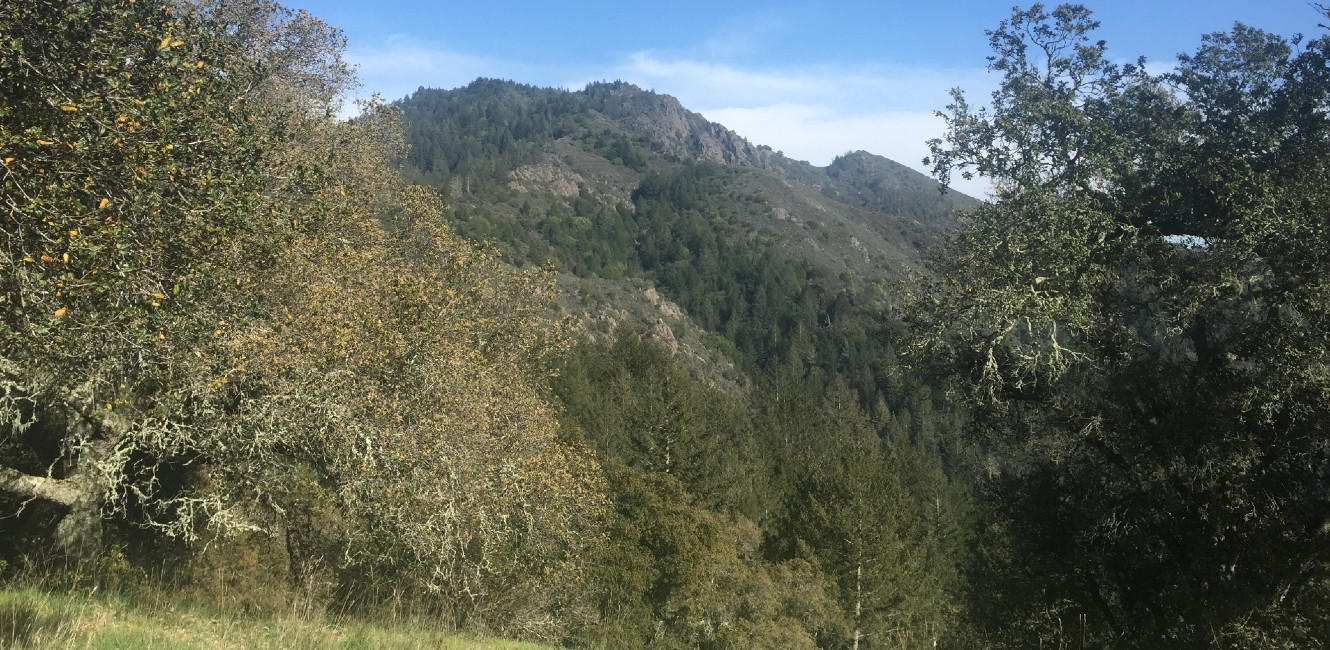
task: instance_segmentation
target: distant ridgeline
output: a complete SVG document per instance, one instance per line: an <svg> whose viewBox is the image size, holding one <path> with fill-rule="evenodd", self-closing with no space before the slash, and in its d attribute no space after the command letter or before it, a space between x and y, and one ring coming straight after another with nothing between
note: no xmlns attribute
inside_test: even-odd
<svg viewBox="0 0 1330 650"><path fill-rule="evenodd" d="M933 180L898 163L860 151L841 156L825 169L790 159L683 108L676 99L621 82L592 84L579 93L483 79L456 90L421 89L401 101L410 147L405 163L407 177L437 189L452 206L456 230L469 238L493 241L515 264L553 264L580 279L615 281L636 278L652 283L696 325L715 334L708 340L741 367L802 377L816 390L841 373L869 407L902 391L886 390L893 379L897 284L913 272L926 273L922 250L955 221L955 212L977 205L977 200L952 192L942 194Z"/></svg>

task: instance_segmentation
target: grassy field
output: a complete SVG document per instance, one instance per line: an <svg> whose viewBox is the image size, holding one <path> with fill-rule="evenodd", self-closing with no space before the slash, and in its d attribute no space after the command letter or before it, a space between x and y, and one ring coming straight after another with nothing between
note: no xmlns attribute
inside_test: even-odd
<svg viewBox="0 0 1330 650"><path fill-rule="evenodd" d="M0 648L56 648L150 650L256 648L289 649L421 649L540 650L547 646L506 640L469 637L407 624L386 626L352 622L338 623L320 617L302 616L251 617L183 607L171 602L142 602L114 596L55 593L29 588L0 588Z"/></svg>

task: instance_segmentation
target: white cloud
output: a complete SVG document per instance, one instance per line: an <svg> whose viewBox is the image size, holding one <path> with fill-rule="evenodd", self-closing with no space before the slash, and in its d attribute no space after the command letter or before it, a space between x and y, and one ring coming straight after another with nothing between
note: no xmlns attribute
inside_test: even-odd
<svg viewBox="0 0 1330 650"><path fill-rule="evenodd" d="M626 62L614 67L613 71L620 78L680 97L690 109L687 102L720 103L753 106L826 92L831 89L820 80L802 75L753 71L730 66L685 59L669 60L647 53L634 53Z"/></svg>
<svg viewBox="0 0 1330 650"><path fill-rule="evenodd" d="M783 103L795 103L823 106L841 111L934 110L946 105L949 89L956 86L977 88L988 84L982 69L941 69L875 65L845 66L822 65L763 70L685 58L672 58L649 52L637 52L609 69L613 76L677 96L692 109L698 106L760 107Z"/></svg>

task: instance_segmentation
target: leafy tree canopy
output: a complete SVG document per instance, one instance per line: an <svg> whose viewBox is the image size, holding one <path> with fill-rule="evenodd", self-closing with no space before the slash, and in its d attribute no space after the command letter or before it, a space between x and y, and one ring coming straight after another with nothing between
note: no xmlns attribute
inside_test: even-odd
<svg viewBox="0 0 1330 650"><path fill-rule="evenodd" d="M935 169L945 184L951 173L980 174L994 181L998 199L973 213L942 256L944 279L916 302L916 353L977 409L969 432L982 449L985 474L979 485L995 518L994 536L1014 545L1005 551L989 548L1004 597L985 596L1008 609L988 620L1017 644L1051 641L1078 624L1096 644L1141 647L1310 647L1326 639L1330 506L1326 493L1330 337L1327 174L1330 170L1330 37L1288 40L1238 23L1231 32L1210 35L1170 73L1151 74L1143 63L1114 64L1104 42L1091 39L1097 23L1081 5L1031 6L990 31L990 69L1002 76L990 108L974 108L959 90L945 113L948 134L931 144Z"/></svg>

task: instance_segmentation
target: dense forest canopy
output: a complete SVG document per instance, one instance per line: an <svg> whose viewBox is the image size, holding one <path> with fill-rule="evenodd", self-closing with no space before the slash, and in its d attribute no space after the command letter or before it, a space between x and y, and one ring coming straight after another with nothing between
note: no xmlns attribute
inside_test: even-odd
<svg viewBox="0 0 1330 650"><path fill-rule="evenodd" d="M422 90L393 104L367 103L352 121L334 117L355 82L335 27L270 1L15 0L0 10L0 580L161 589L175 595L227 585L250 605L391 618L406 613L450 626L580 647L739 648L1021 647L1312 648L1330 644L1329 374L1330 35L1284 38L1243 25L1205 39L1168 72L1110 60L1083 5L1020 8L988 34L1000 86L981 108L957 89L929 161L944 186L954 174L987 176L997 190L988 204L938 192L935 183L893 162L855 151L820 169L752 144L660 95L618 81L571 92L485 79L454 91ZM593 293L610 306L580 315Z"/></svg>

